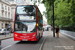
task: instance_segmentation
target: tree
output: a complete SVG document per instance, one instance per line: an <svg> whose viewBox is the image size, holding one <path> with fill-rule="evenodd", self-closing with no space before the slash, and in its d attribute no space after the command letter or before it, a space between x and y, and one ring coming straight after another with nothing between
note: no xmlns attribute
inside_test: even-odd
<svg viewBox="0 0 75 50"><path fill-rule="evenodd" d="M51 20L52 21L53 10L52 12L53 8L52 10L52 4L54 1L54 11L55 9L54 14L55 14L54 17L55 21L55 25L57 25L61 27L64 27L62 26L66 27L67 26L68 27L73 26L74 28L75 22L75 0L45 0L41 1L43 2L46 8L46 11L48 24L52 24Z"/></svg>

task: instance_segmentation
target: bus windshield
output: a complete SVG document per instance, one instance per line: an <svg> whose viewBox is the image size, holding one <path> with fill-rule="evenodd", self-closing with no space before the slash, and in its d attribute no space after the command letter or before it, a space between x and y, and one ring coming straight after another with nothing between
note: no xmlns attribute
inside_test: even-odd
<svg viewBox="0 0 75 50"><path fill-rule="evenodd" d="M36 32L36 22L15 22L15 32L20 33L29 33Z"/></svg>
<svg viewBox="0 0 75 50"><path fill-rule="evenodd" d="M30 5L25 5L23 6L17 6L16 11L15 20L18 21L31 20L36 20L36 6Z"/></svg>
<svg viewBox="0 0 75 50"><path fill-rule="evenodd" d="M22 6L17 6L16 14L36 14L36 6L30 5L26 5Z"/></svg>

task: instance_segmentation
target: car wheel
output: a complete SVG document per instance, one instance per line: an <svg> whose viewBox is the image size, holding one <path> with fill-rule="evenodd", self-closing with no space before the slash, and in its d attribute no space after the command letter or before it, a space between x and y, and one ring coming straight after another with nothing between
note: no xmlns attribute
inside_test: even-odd
<svg viewBox="0 0 75 50"><path fill-rule="evenodd" d="M12 33L7 33L10 34Z"/></svg>
<svg viewBox="0 0 75 50"><path fill-rule="evenodd" d="M47 28L47 31L49 31L49 28Z"/></svg>
<svg viewBox="0 0 75 50"><path fill-rule="evenodd" d="M4 35L4 33L1 34Z"/></svg>
<svg viewBox="0 0 75 50"><path fill-rule="evenodd" d="M43 30L44 32L44 27Z"/></svg>
<svg viewBox="0 0 75 50"><path fill-rule="evenodd" d="M5 35L5 33L2 33L2 35Z"/></svg>

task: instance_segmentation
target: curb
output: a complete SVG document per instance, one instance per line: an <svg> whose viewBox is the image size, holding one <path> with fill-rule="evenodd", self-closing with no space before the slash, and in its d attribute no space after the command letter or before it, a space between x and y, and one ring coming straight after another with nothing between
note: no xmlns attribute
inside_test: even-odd
<svg viewBox="0 0 75 50"><path fill-rule="evenodd" d="M72 36L64 33L60 32L62 34L75 41L75 37Z"/></svg>
<svg viewBox="0 0 75 50"><path fill-rule="evenodd" d="M47 34L47 35L43 41L39 49L39 50L43 50L43 46L45 42L45 41L49 34Z"/></svg>
<svg viewBox="0 0 75 50"><path fill-rule="evenodd" d="M0 38L0 40L8 39L14 37L12 36L7 36L9 37Z"/></svg>

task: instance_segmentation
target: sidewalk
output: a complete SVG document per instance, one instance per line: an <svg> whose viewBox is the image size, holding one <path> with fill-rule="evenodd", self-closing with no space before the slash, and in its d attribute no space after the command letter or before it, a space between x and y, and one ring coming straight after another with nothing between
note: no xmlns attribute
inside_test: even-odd
<svg viewBox="0 0 75 50"><path fill-rule="evenodd" d="M59 36L60 34L59 38L55 37L53 37L53 32L51 31L49 31L49 34L46 39L43 47L43 50L75 50L75 41L74 41L71 39L67 37L60 33Z"/></svg>
<svg viewBox="0 0 75 50"><path fill-rule="evenodd" d="M74 40L75 40L75 32L63 30L60 30L60 34L61 33Z"/></svg>
<svg viewBox="0 0 75 50"><path fill-rule="evenodd" d="M0 35L0 40L2 38L9 37L13 37L13 32L12 34Z"/></svg>

